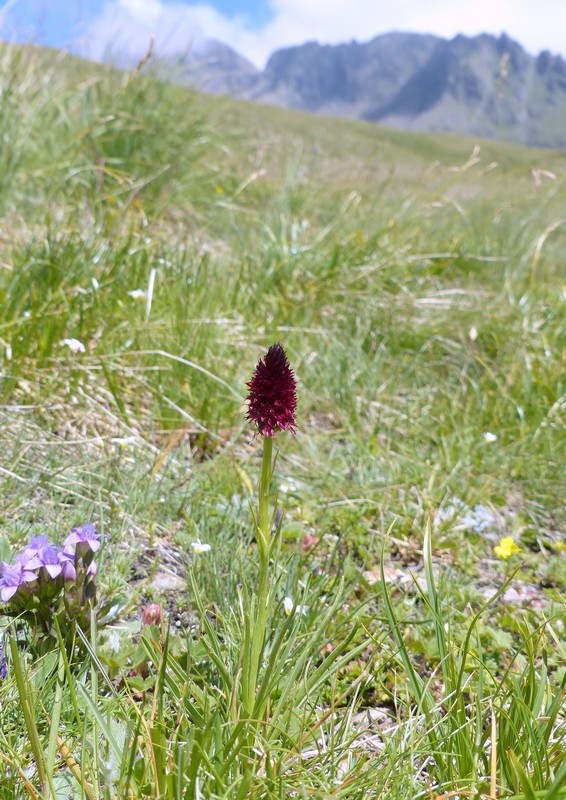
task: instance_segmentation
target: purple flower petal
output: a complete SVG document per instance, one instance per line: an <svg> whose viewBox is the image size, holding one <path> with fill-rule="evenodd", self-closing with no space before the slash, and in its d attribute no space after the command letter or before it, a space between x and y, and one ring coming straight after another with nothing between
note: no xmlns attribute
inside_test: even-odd
<svg viewBox="0 0 566 800"><path fill-rule="evenodd" d="M61 549L54 545L49 545L43 549L43 550L38 556L41 560L43 566L52 565L56 565L60 563L60 559Z"/></svg>
<svg viewBox="0 0 566 800"><path fill-rule="evenodd" d="M73 528L72 531L79 533L82 538L87 539L97 539L99 535L96 532L94 523L88 523L78 528Z"/></svg>
<svg viewBox="0 0 566 800"><path fill-rule="evenodd" d="M38 555L33 553L30 549L27 548L16 556L15 562L20 564L27 570L36 570L42 567L43 563L41 559Z"/></svg>
<svg viewBox="0 0 566 800"><path fill-rule="evenodd" d="M65 583L74 582L76 581L76 569L73 562L69 560L66 560L61 562L61 572Z"/></svg>
<svg viewBox="0 0 566 800"><path fill-rule="evenodd" d="M26 549L38 553L50 545L48 535L42 534L31 537L30 543Z"/></svg>
<svg viewBox="0 0 566 800"><path fill-rule="evenodd" d="M35 572L26 569L22 571L21 577L21 581L23 584L23 582L27 583L32 582L36 580L38 576Z"/></svg>
<svg viewBox="0 0 566 800"><path fill-rule="evenodd" d="M68 536L64 543L63 547L62 556L69 560L74 560L76 553L76 543L69 543Z"/></svg>
<svg viewBox="0 0 566 800"><path fill-rule="evenodd" d="M8 602L16 593L19 587L15 586L6 586L1 589L0 595L3 602Z"/></svg>
<svg viewBox="0 0 566 800"><path fill-rule="evenodd" d="M51 564L46 564L44 568L51 578L54 579L60 575L62 571L62 566L59 564L55 565Z"/></svg>

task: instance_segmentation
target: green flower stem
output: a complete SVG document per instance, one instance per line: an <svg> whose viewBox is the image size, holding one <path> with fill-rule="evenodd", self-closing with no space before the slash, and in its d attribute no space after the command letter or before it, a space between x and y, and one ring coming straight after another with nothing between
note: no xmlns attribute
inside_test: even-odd
<svg viewBox="0 0 566 800"><path fill-rule="evenodd" d="M48 776L53 776L55 765L55 759L57 747L57 736L59 731L59 727L66 674L65 658L60 642L59 647L59 654L55 695L51 718L49 740L46 763Z"/></svg>
<svg viewBox="0 0 566 800"><path fill-rule="evenodd" d="M20 701L30 742L31 749L35 762L37 772L43 795L48 799L50 791L54 797L51 776L46 772L43 752L35 720L34 710L32 706L33 695L28 678L21 663L16 642L13 636L9 636L9 641L13 668Z"/></svg>
<svg viewBox="0 0 566 800"><path fill-rule="evenodd" d="M257 690L257 682L262 660L268 616L269 592L269 563L271 531L270 526L271 521L269 504L272 469L273 439L267 435L263 440L263 449L262 470L259 491L259 504L256 535L260 559L256 599L256 607L257 619L251 633L251 644L250 673L248 687L246 713L252 714Z"/></svg>
<svg viewBox="0 0 566 800"><path fill-rule="evenodd" d="M272 464L273 440L270 436L263 437L263 447L262 470L260 482L258 532L258 538L261 550L265 550L264 557L268 562L269 556L269 548L271 535L269 506L270 490L272 474Z"/></svg>
<svg viewBox="0 0 566 800"><path fill-rule="evenodd" d="M90 612L90 643L92 648L91 661L91 698L94 710L97 708L99 699L97 663L95 658L98 653L97 620L94 600L91 599L88 603L88 607ZM95 716L93 716L92 726L93 740L93 763L95 769L98 773L99 767L98 728L97 721Z"/></svg>

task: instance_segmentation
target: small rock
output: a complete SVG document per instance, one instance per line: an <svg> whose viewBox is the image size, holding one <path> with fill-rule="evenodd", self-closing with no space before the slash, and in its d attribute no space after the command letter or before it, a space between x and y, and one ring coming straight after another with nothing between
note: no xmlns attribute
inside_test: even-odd
<svg viewBox="0 0 566 800"><path fill-rule="evenodd" d="M149 586L156 591L163 592L174 592L186 590L187 586L186 580L179 576L168 572L157 572L153 577Z"/></svg>

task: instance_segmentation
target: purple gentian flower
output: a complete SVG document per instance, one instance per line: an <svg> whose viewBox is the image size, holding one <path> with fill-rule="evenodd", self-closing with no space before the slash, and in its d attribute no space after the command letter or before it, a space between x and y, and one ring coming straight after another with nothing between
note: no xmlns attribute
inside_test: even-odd
<svg viewBox="0 0 566 800"><path fill-rule="evenodd" d="M0 596L3 602L7 602L17 593L20 586L37 580L37 575L34 571L29 569L20 562L17 562L13 565L4 562L0 562L1 575L0 580Z"/></svg>
<svg viewBox="0 0 566 800"><path fill-rule="evenodd" d="M88 523L79 528L72 528L71 534L65 539L63 552L65 556L75 556L84 558L90 553L94 554L100 547L100 538L107 535L96 533L94 523Z"/></svg>
<svg viewBox="0 0 566 800"><path fill-rule="evenodd" d="M34 551L36 554L50 545L49 539L47 534L42 534L40 535L32 536L29 544L26 548L26 550Z"/></svg>
<svg viewBox="0 0 566 800"><path fill-rule="evenodd" d="M41 555L46 548L51 546L47 535L32 536L29 544L19 553L15 559L16 563L20 563L29 570L37 570L43 566Z"/></svg>
<svg viewBox="0 0 566 800"><path fill-rule="evenodd" d="M37 570L43 568L50 578L55 579L62 573L62 553L61 548L49 542L48 535L39 535L31 538L30 543L16 558L16 563L20 563L28 570Z"/></svg>
<svg viewBox="0 0 566 800"><path fill-rule="evenodd" d="M62 567L61 558L62 554L60 548L51 544L43 548L44 549L37 556L41 560L42 566L51 578L54 579L60 575L62 571Z"/></svg>

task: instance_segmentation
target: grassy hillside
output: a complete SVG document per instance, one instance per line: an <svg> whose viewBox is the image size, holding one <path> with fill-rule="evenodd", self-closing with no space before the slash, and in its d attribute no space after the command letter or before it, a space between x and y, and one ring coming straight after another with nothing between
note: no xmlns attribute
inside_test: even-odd
<svg viewBox="0 0 566 800"><path fill-rule="evenodd" d="M563 154L448 136L407 133L193 94L137 74L124 75L53 52L5 47L0 54L0 557L8 560L30 535L45 532L62 542L66 530L91 519L108 534L99 568L99 596L115 607L97 664L112 684L104 685L98 711L79 696L79 712L63 711L68 746L100 797L118 797L116 770L128 776L128 736L149 736L139 748L147 771L120 797L429 797L460 788L495 798L547 791L559 773L562 727L536 728L555 697L563 671L566 162ZM181 746L135 730L136 708L151 707L153 687L119 681L132 654L112 656L106 637L138 633L141 607L158 600L189 639L200 604L228 631L238 630L234 614L257 569L248 501L258 478L260 442L245 422L246 386L256 361L279 340L286 350L299 382L297 437L281 436L275 481L285 510L277 596L305 587L305 602L313 611L301 624L317 630L327 594L338 604L321 628L322 646L342 640L354 600L363 606L350 657L323 687L304 718L304 732L275 746L263 730L278 766L237 776L214 765L224 730L232 730L210 698L213 733L195 734L196 719L177 717L173 695L159 699L164 729L201 746L199 781L176 760L175 780L156 789L149 776L156 751L167 753L169 768ZM0 684L0 780L10 798L33 796L15 765L38 787L13 679ZM329 734L322 708L382 708L398 725L370 756L352 756L350 728ZM467 693L452 723L443 693L450 695L441 641L457 659L465 643L470 607L476 612L515 567L520 569L474 634ZM34 703L39 739L47 745L56 662L37 662L29 649L30 680L41 696ZM436 712L453 731L469 730L469 753L458 761L429 736ZM120 766L100 772L96 745L86 757L78 718ZM214 550L184 590L197 536ZM491 763L489 707L495 703L502 761ZM492 547L512 535L521 555L499 561ZM60 797L82 796L64 768L56 770ZM336 757L297 754L335 736ZM385 581L375 583L383 547L393 607L386 602ZM411 664L427 683L422 698L411 694ZM425 603L410 577L428 565ZM196 652L202 693L213 668ZM521 731L520 769L507 753ZM444 605L435 617L433 572ZM403 619L403 643L389 612ZM188 676L192 656L178 661ZM428 562L425 530L433 532Z"/></svg>

